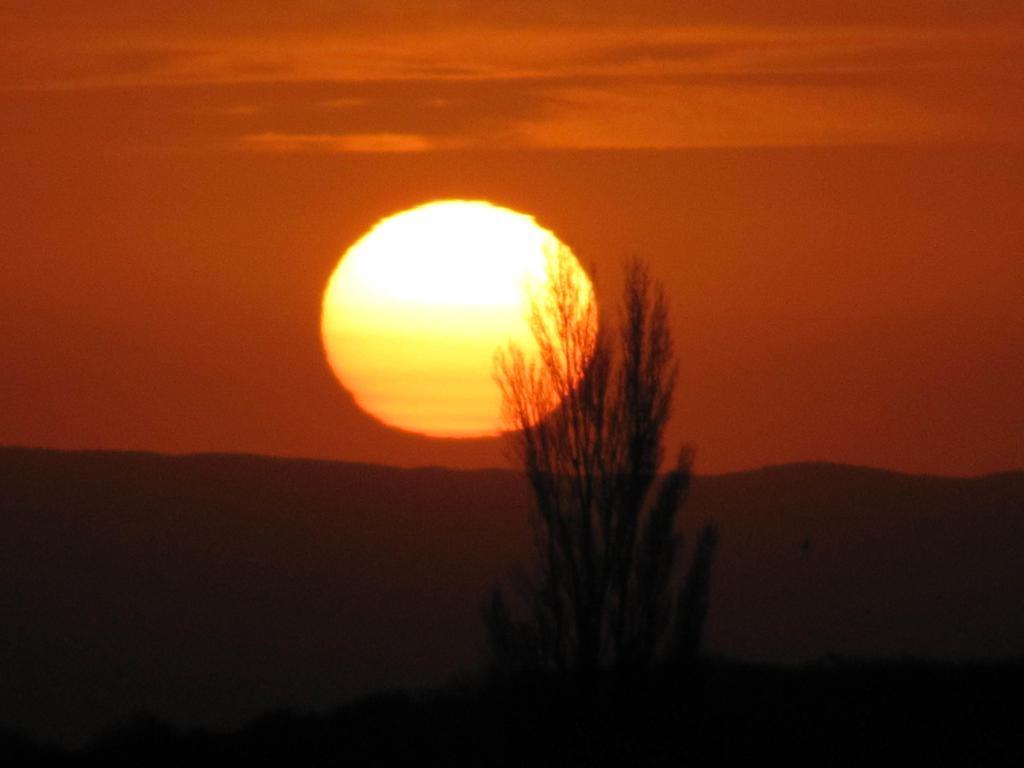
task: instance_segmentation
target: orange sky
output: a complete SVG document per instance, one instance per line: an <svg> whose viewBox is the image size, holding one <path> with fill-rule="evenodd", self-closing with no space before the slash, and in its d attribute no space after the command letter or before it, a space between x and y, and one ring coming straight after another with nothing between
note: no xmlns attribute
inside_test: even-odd
<svg viewBox="0 0 1024 768"><path fill-rule="evenodd" d="M178 3L100 2L7 4L0 9L0 378L0 443L65 447L243 451L415 464L490 465L503 463L499 441L431 441L387 429L360 413L335 383L319 347L320 293L340 253L380 216L437 197L483 198L534 214L598 270L598 289L614 293L618 259L640 253L670 290L682 370L672 439L696 444L699 471L714 472L791 460L824 459L917 471L964 474L1024 466L1024 141L1024 10L1019 2L852 2L718 2L547 2L525 11L515 2L219 3L183 11Z"/></svg>

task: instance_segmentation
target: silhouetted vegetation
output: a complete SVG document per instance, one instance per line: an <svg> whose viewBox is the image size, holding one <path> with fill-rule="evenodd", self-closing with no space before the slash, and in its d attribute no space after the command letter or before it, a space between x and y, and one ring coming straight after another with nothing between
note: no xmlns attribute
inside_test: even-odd
<svg viewBox="0 0 1024 768"><path fill-rule="evenodd" d="M48 749L0 731L0 758L50 764L107 761L145 765L181 765L197 760L270 761L282 764L529 766L636 766L762 764L779 761L788 766L867 765L872 763L1018 766L1024 758L1024 664L938 665L907 662L875 663L834 662L801 668L757 666L711 660L686 672L685 687L659 674L631 678L634 696L623 697L620 681L599 677L585 695L552 674L521 676L504 683L372 696L325 714L271 713L234 732L178 729L143 716L76 752Z"/></svg>
<svg viewBox="0 0 1024 768"><path fill-rule="evenodd" d="M534 297L529 323L540 354L537 363L515 344L498 353L496 367L513 454L528 478L534 501L535 561L530 571L520 575L519 604L514 607L501 589L495 589L484 609L493 663L499 671L551 670L588 676L601 668L631 674L660 662L678 665L697 654L708 603L709 574L716 536L710 528L703 532L687 580L679 587L677 555L681 545L676 525L677 513L687 497L691 478L691 452L681 449L671 469L662 475L664 430L670 414L676 369L664 290L652 283L645 265L638 261L627 263L618 336L599 322L597 306L571 255L563 250L549 258L547 286Z"/></svg>

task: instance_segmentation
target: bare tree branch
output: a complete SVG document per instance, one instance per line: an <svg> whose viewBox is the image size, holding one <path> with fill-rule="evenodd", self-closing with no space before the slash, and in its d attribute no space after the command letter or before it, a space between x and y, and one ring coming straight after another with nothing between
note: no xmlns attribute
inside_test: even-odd
<svg viewBox="0 0 1024 768"><path fill-rule="evenodd" d="M547 286L532 296L530 326L539 354L534 362L513 344L496 355L495 377L501 391L510 452L529 480L534 500L535 565L523 595L525 617L517 620L501 593L495 592L486 614L494 660L511 668L535 665L552 669L588 671L603 667L628 669L648 667L665 654L696 653L706 610L713 535L705 534L686 583L673 598L679 547L675 521L689 489L692 454L683 450L673 468L661 477L664 431L670 415L676 368L664 290L653 284L646 265L636 260L627 263L618 335L599 327L596 303L571 254L563 250L549 256Z"/></svg>

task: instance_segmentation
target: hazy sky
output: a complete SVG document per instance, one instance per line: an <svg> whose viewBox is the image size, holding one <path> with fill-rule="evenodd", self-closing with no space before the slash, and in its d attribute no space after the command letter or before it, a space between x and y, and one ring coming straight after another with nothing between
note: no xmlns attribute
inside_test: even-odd
<svg viewBox="0 0 1024 768"><path fill-rule="evenodd" d="M339 254L382 215L438 197L484 198L534 214L596 268L599 290L615 295L618 260L639 253L669 289L682 368L673 440L695 443L700 471L715 472L789 460L824 459L919 471L964 474L1024 466L1024 141L1024 7L1018 2L545 2L525 11L518 2L224 2L186 8L174 2L118 2L0 3L0 382L0 442L46 446L244 451L416 464L502 464L501 441L431 441L387 429L359 412L323 362L318 331L321 292Z"/></svg>

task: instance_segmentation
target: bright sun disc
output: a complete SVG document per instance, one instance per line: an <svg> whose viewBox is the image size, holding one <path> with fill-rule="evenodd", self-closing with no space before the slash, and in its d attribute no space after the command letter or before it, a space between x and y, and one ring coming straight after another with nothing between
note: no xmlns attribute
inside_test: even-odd
<svg viewBox="0 0 1024 768"><path fill-rule="evenodd" d="M545 286L547 258L566 248L553 233L539 226L532 217L482 201L447 200L429 203L382 219L344 254L329 281L323 298L321 330L326 356L334 373L363 409L391 426L428 435L450 437L477 437L497 434L501 428L501 395L492 377L494 353L512 341L534 358L537 351L528 327L529 291ZM573 256L572 263L590 297L591 283Z"/></svg>

